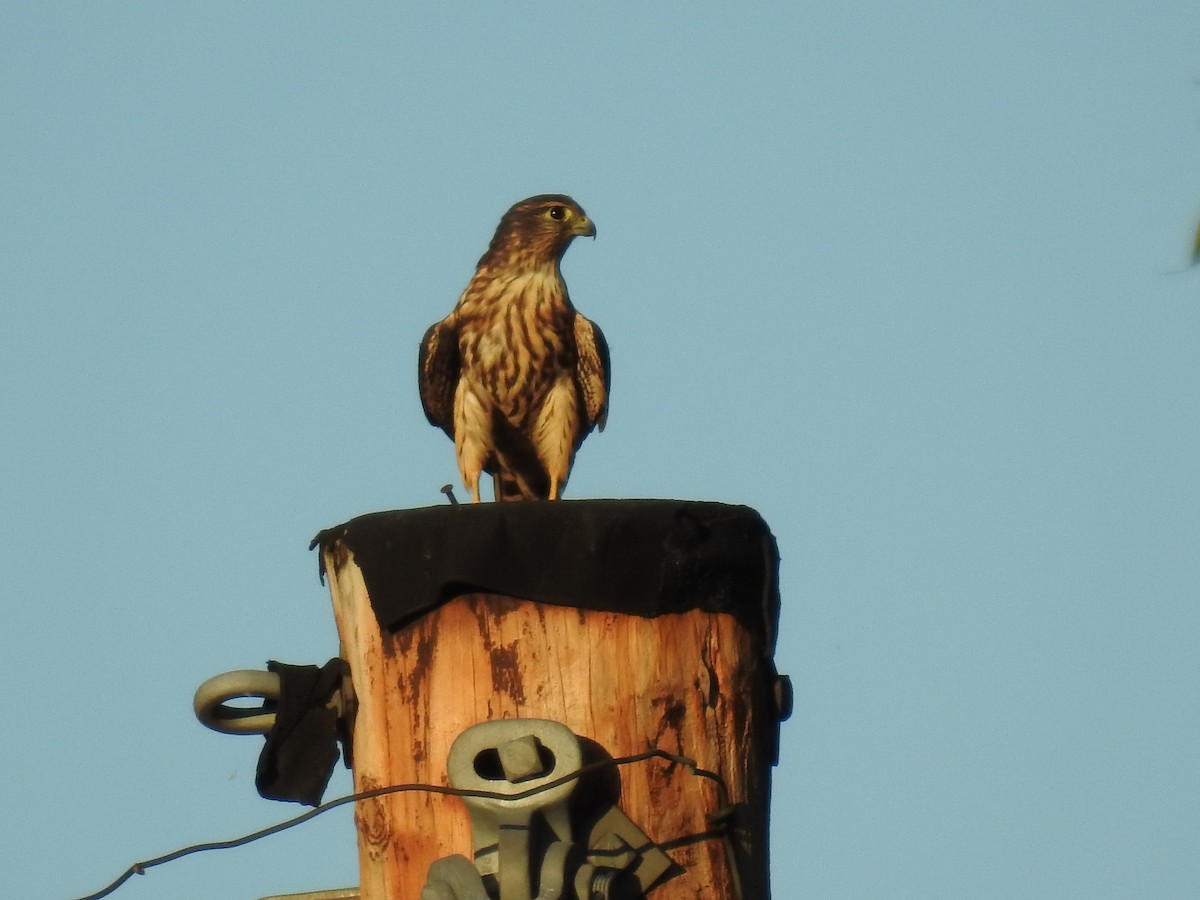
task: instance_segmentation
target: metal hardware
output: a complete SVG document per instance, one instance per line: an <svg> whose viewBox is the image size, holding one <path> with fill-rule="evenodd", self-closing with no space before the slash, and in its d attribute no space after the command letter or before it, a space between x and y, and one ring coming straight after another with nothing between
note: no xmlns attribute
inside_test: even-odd
<svg viewBox="0 0 1200 900"><path fill-rule="evenodd" d="M646 892L672 865L672 860L661 850L616 806L610 806L590 830L587 841L589 863L599 866L602 862L610 871L617 870L624 871L636 882L640 895Z"/></svg>
<svg viewBox="0 0 1200 900"><path fill-rule="evenodd" d="M514 719L485 723L466 730L453 742L447 764L451 785L457 789L486 791L511 795L541 786L578 770L582 763L582 752L576 736L562 724L548 720ZM533 856L530 835L534 813L538 813L559 841L570 841L571 831L566 804L576 785L572 780L518 800L471 797L463 798L472 818L475 863L482 875L497 875L501 900L530 900ZM500 859L511 860L501 871Z"/></svg>
<svg viewBox="0 0 1200 900"><path fill-rule="evenodd" d="M426 884L422 890L419 900L491 900L479 872L468 858L461 855L453 855L434 861L430 866Z"/></svg>
<svg viewBox="0 0 1200 900"><path fill-rule="evenodd" d="M569 804L578 781L569 777L581 769L583 757L579 740L564 724L542 719L511 719L482 723L464 731L452 744L447 765L451 785L458 790L487 792L493 796L463 796L472 821L474 864L464 856L448 856L432 864L420 900L612 900L641 899L673 863L616 805L604 804L590 810L573 809ZM573 820L583 816L584 826ZM533 893L536 872L537 895Z"/></svg>
<svg viewBox="0 0 1200 900"><path fill-rule="evenodd" d="M777 674L773 684L773 697L777 719L781 722L789 719L793 711L794 696L792 683L789 676L782 674Z"/></svg>
<svg viewBox="0 0 1200 900"><path fill-rule="evenodd" d="M282 690L280 676L273 672L258 670L238 670L221 674L207 680L196 690L193 703L195 714L200 722L211 729L224 733L237 735L268 734L275 725L276 709ZM348 734L352 734L357 708L357 703L351 678L347 671L340 687L332 696L326 705L334 711ZM228 705L229 701L241 698L255 698L263 700L260 706L245 707Z"/></svg>
<svg viewBox="0 0 1200 900"><path fill-rule="evenodd" d="M267 734L275 723L275 708L281 692L281 680L277 674L258 670L239 670L218 675L206 681L197 689L194 699L195 714L201 723L214 730L229 734ZM225 705L234 698L261 698L263 702L260 707L236 707Z"/></svg>

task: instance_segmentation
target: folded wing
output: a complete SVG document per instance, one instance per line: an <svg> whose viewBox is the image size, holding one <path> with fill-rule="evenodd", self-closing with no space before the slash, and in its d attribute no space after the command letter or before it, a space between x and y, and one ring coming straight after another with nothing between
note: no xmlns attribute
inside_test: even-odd
<svg viewBox="0 0 1200 900"><path fill-rule="evenodd" d="M580 431L576 440L577 446L593 428L603 431L606 422L611 375L609 351L607 343L599 327L584 316L576 314L574 328L578 359L576 371L576 379L583 402L583 414L580 418Z"/></svg>
<svg viewBox="0 0 1200 900"><path fill-rule="evenodd" d="M441 428L449 437L454 438L454 423L453 418L454 396L461 373L461 363L457 331L444 320L431 326L425 333L420 346L418 380L420 396L424 412L429 422Z"/></svg>

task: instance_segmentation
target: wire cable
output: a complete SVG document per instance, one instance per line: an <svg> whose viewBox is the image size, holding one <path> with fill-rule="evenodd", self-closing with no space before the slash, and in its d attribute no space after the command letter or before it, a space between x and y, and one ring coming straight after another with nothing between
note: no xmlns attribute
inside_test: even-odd
<svg viewBox="0 0 1200 900"><path fill-rule="evenodd" d="M292 828L340 806L389 794L416 791L443 795L515 801L547 791L596 771L657 758L689 769L694 776L710 780L716 785L720 804L717 812L709 820L716 820L730 809L726 785L719 774L699 767L695 760L656 748L641 753L589 763L566 775L523 791L507 794L475 789L459 789L446 786L414 783L385 786L336 798L290 819L230 840L201 843L182 848L158 857L134 863L105 888L78 900L99 900L112 894L134 875L145 874L147 870L201 852L230 849L246 845Z"/></svg>

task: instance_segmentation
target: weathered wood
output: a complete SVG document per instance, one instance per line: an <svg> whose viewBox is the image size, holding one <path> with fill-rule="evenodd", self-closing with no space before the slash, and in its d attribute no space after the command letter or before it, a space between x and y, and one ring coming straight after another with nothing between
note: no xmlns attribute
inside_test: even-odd
<svg viewBox="0 0 1200 900"><path fill-rule="evenodd" d="M446 761L451 743L463 730L484 720L534 716L559 721L617 758L656 747L687 756L723 777L737 811L730 825L745 898L768 898L767 815L776 720L761 640L731 615L696 610L651 618L541 604L488 594L461 595L393 634L381 634L361 571L344 543L334 541L322 547L344 659L349 661L359 705L352 748L356 791L400 783L448 784ZM652 891L654 900L733 900L735 874L722 830L706 820L720 806L715 786L681 766L652 759L620 769L620 807L675 860L682 872ZM471 854L470 820L458 798L413 791L360 802L357 810L362 900L417 900L430 863L451 853Z"/></svg>

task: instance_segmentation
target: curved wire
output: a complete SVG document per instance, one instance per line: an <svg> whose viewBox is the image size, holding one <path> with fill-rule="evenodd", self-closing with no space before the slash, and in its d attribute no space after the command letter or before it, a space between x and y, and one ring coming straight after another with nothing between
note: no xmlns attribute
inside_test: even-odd
<svg viewBox="0 0 1200 900"><path fill-rule="evenodd" d="M699 767L695 760L656 748L641 753L589 763L564 776L519 792L508 794L476 789L459 789L446 786L412 783L387 786L359 792L334 799L290 819L230 840L194 844L154 858L134 863L106 887L78 900L99 900L110 895L135 875L145 874L146 870L201 852L236 848L295 827L335 808L351 803L394 793L421 791L434 794L514 801L533 796L602 769L621 766L656 758L687 767L694 776L711 780L716 784L720 803L718 813L729 808L727 787L719 774Z"/></svg>

